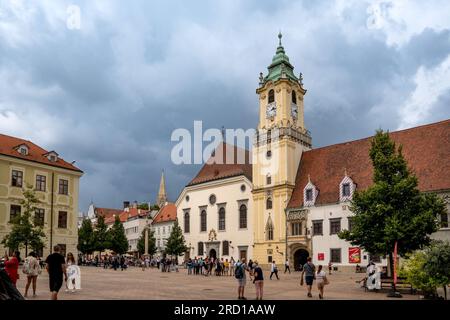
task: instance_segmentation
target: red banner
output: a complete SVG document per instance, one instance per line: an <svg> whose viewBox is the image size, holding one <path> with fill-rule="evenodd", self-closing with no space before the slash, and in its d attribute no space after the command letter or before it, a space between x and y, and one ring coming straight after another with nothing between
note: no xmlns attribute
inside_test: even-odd
<svg viewBox="0 0 450 320"><path fill-rule="evenodd" d="M323 261L324 259L324 253L318 253L318 259L319 261Z"/></svg>
<svg viewBox="0 0 450 320"><path fill-rule="evenodd" d="M361 263L361 249L358 247L350 247L348 253L349 251L349 263Z"/></svg>

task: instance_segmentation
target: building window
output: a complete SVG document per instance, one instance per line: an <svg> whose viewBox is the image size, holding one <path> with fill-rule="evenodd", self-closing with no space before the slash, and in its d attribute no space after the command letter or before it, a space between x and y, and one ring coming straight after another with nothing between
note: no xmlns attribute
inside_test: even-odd
<svg viewBox="0 0 450 320"><path fill-rule="evenodd" d="M197 255L199 256L203 256L204 252L203 242L198 242L198 251Z"/></svg>
<svg viewBox="0 0 450 320"><path fill-rule="evenodd" d="M296 93L293 89L292 94L292 103L297 104L297 100Z"/></svg>
<svg viewBox="0 0 450 320"><path fill-rule="evenodd" d="M269 172L266 177L266 184L269 185L271 184L271 176Z"/></svg>
<svg viewBox="0 0 450 320"><path fill-rule="evenodd" d="M45 214L45 210L43 209L39 209L39 208L35 210L34 223L35 226L39 226L42 227L44 226Z"/></svg>
<svg viewBox="0 0 450 320"><path fill-rule="evenodd" d="M272 201L271 197L268 197L266 201L266 209L272 209Z"/></svg>
<svg viewBox="0 0 450 320"><path fill-rule="evenodd" d="M353 226L354 220L353 222L353 217L348 217L348 231L351 232L352 232Z"/></svg>
<svg viewBox="0 0 450 320"><path fill-rule="evenodd" d="M381 256L379 255L375 255L369 254L369 261L371 261L375 263L381 263Z"/></svg>
<svg viewBox="0 0 450 320"><path fill-rule="evenodd" d="M269 240L273 240L274 236L274 229L272 221L270 217L269 218L266 225L266 239Z"/></svg>
<svg viewBox="0 0 450 320"><path fill-rule="evenodd" d="M189 212L185 212L184 217L184 231L185 233L189 233L190 231L190 216Z"/></svg>
<svg viewBox="0 0 450 320"><path fill-rule="evenodd" d="M307 189L306 192L306 201L312 201L313 199L313 190L311 189Z"/></svg>
<svg viewBox="0 0 450 320"><path fill-rule="evenodd" d="M312 221L313 225L313 235L323 235L323 220L315 220L317 221Z"/></svg>
<svg viewBox="0 0 450 320"><path fill-rule="evenodd" d="M339 248L337 249L330 249L330 262L333 263L341 263L341 249Z"/></svg>
<svg viewBox="0 0 450 320"><path fill-rule="evenodd" d="M36 191L46 191L46 176L41 175L37 175L36 178Z"/></svg>
<svg viewBox="0 0 450 320"><path fill-rule="evenodd" d="M63 228L63 229L67 228L67 212L65 211L59 211L58 216L58 228Z"/></svg>
<svg viewBox="0 0 450 320"><path fill-rule="evenodd" d="M229 254L229 242L225 240L225 241L222 242L222 255L228 256Z"/></svg>
<svg viewBox="0 0 450 320"><path fill-rule="evenodd" d="M62 179L60 179L59 182L59 194L66 195L68 195L68 180Z"/></svg>
<svg viewBox="0 0 450 320"><path fill-rule="evenodd" d="M247 206L244 204L242 204L239 209L239 228L243 229L247 228Z"/></svg>
<svg viewBox="0 0 450 320"><path fill-rule="evenodd" d="M267 144L270 144L271 142L271 130L269 130L271 129L267 130ZM271 156L271 151L269 154L270 149L267 154L267 157L270 158Z"/></svg>
<svg viewBox="0 0 450 320"><path fill-rule="evenodd" d="M165 227L162 227L162 233L165 234Z"/></svg>
<svg viewBox="0 0 450 320"><path fill-rule="evenodd" d="M12 186L15 187L22 187L23 183L23 172L21 171L16 170L12 170Z"/></svg>
<svg viewBox="0 0 450 320"><path fill-rule="evenodd" d="M270 254L268 257L268 263L272 263L272 257Z"/></svg>
<svg viewBox="0 0 450 320"><path fill-rule="evenodd" d="M330 235L337 234L341 231L341 218L336 218L338 219L330 219Z"/></svg>
<svg viewBox="0 0 450 320"><path fill-rule="evenodd" d="M218 229L222 231L225 230L225 210L222 206L219 210L219 225Z"/></svg>
<svg viewBox="0 0 450 320"><path fill-rule="evenodd" d="M202 232L206 232L207 230L207 214L205 210L202 210L200 216L200 231Z"/></svg>
<svg viewBox="0 0 450 320"><path fill-rule="evenodd" d="M26 146L23 146L19 147L19 153L23 155L27 155L28 153L28 148Z"/></svg>
<svg viewBox="0 0 450 320"><path fill-rule="evenodd" d="M447 212L445 212L441 214L441 228L448 228L449 226L448 220L448 216Z"/></svg>
<svg viewBox="0 0 450 320"><path fill-rule="evenodd" d="M275 93L273 89L271 89L268 94L268 103L271 103L275 101Z"/></svg>
<svg viewBox="0 0 450 320"><path fill-rule="evenodd" d="M291 235L294 236L298 236L302 234L302 228L301 230L302 224L301 222L293 222L291 225Z"/></svg>
<svg viewBox="0 0 450 320"><path fill-rule="evenodd" d="M212 206L213 205L216 203L216 197L213 193L212 196L211 194L209 198L209 202Z"/></svg>
<svg viewBox="0 0 450 320"><path fill-rule="evenodd" d="M16 217L20 216L21 212L21 206L19 205L11 205L10 210L10 221L13 221Z"/></svg>
<svg viewBox="0 0 450 320"><path fill-rule="evenodd" d="M344 183L342 186L342 193L343 197L349 197L351 194L350 188L350 184L348 183Z"/></svg>
<svg viewBox="0 0 450 320"><path fill-rule="evenodd" d="M58 245L60 248L60 254L64 256L65 258L66 252L66 244L58 244Z"/></svg>

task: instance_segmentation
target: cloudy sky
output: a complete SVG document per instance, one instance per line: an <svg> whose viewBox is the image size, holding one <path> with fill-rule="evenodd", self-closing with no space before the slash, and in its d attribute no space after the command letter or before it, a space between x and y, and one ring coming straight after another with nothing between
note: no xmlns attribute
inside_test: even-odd
<svg viewBox="0 0 450 320"><path fill-rule="evenodd" d="M192 130L194 120L203 120L203 128L253 128L257 126L258 100L255 93L259 72L266 72L276 48L279 29L283 34L283 44L297 74L302 72L308 93L305 98L305 119L315 147L371 136L376 128L397 130L450 118L450 3L446 1L299 1L218 1L38 1L0 0L0 132L30 140L45 148L55 150L68 161L76 160L76 164L85 172L80 185L80 210L86 211L91 199L99 206L120 207L123 200L155 202L161 170L165 168L169 198L174 200L199 169L198 165L174 165L171 161L171 134L177 127ZM76 14L79 8L79 25Z"/></svg>

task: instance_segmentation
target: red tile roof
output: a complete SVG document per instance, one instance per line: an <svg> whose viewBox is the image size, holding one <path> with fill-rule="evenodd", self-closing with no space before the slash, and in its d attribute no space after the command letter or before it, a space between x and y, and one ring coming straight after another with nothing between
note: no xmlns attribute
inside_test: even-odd
<svg viewBox="0 0 450 320"><path fill-rule="evenodd" d="M297 208L303 206L303 190L308 182L308 174L312 182L319 190L319 194L316 200L316 204L335 203L339 201L339 185L344 177L345 170L356 185L358 190L364 190L372 184L373 170L369 154L372 136L364 139L333 145L304 152L301 159L296 179L295 187L288 205L289 208ZM422 191L450 190L450 119L444 121L390 133L390 137L398 144L403 145L403 154L408 164L419 180L418 188Z"/></svg>
<svg viewBox="0 0 450 320"><path fill-rule="evenodd" d="M117 214L119 214L123 212L124 211L119 209L101 208L95 207L94 211L97 216L102 216L106 219L111 217Z"/></svg>
<svg viewBox="0 0 450 320"><path fill-rule="evenodd" d="M189 186L226 178L243 175L247 177L251 182L252 178L252 171L251 156L248 150L240 148L221 142L215 151L215 157L213 155L194 178L188 185ZM214 158L223 160L213 162ZM244 159L240 159L241 156Z"/></svg>
<svg viewBox="0 0 450 320"><path fill-rule="evenodd" d="M110 209L106 209L111 211L108 212L113 214L109 215L106 219L105 217L105 223L108 224L114 224L116 215L118 215L121 222L123 223L133 218L138 216L141 217L145 217L149 212L149 211L131 207L127 211L123 210Z"/></svg>
<svg viewBox="0 0 450 320"><path fill-rule="evenodd" d="M158 213L155 217L152 223L153 224L155 224L165 222L175 221L177 217L177 209L174 203L167 203L165 206L160 209Z"/></svg>
<svg viewBox="0 0 450 320"><path fill-rule="evenodd" d="M36 145L30 141L18 138L0 134L0 154L20 159L26 160L43 164L55 167L58 167L79 172L83 173L80 169L58 157L56 162L51 161L45 156L50 152ZM16 149L21 145L25 144L29 148L27 156L22 154Z"/></svg>

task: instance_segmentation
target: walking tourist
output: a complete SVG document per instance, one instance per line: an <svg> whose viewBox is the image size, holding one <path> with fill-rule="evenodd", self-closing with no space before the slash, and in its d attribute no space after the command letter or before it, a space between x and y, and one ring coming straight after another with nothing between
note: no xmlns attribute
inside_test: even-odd
<svg viewBox="0 0 450 320"><path fill-rule="evenodd" d="M275 273L277 280L279 280L278 273L278 268L277 270L276 262L274 261L272 261L271 268L270 280L272 280L273 273L274 275Z"/></svg>
<svg viewBox="0 0 450 320"><path fill-rule="evenodd" d="M60 253L60 247L57 245L53 247L54 253L49 255L46 260L46 268L49 275L49 286L51 294L51 300L57 300L58 293L63 283L63 274L67 282L67 277L65 259Z"/></svg>
<svg viewBox="0 0 450 320"><path fill-rule="evenodd" d="M241 300L246 300L248 299L244 296L244 292L246 283L246 271L248 270L247 266L245 262L245 258L243 258L242 261L238 261L235 265L235 278L237 279L238 283L238 299Z"/></svg>
<svg viewBox="0 0 450 320"><path fill-rule="evenodd" d="M35 252L30 252L28 256L25 260L22 271L27 277L27 284L26 282L24 297L27 298L30 285L32 284L33 293L33 297L37 296L36 295L36 284L38 275L41 273L41 268L37 259L36 260L36 256Z"/></svg>
<svg viewBox="0 0 450 320"><path fill-rule="evenodd" d="M332 273L332 265L331 260L328 264L329 275L333 274Z"/></svg>
<svg viewBox="0 0 450 320"><path fill-rule="evenodd" d="M285 272L289 271L289 275L291 273L289 264L289 260L287 259L286 258L285 265L285 269L284 273L287 273Z"/></svg>
<svg viewBox="0 0 450 320"><path fill-rule="evenodd" d="M235 268L235 261L233 257L231 257L230 262L230 274L228 275L232 276L234 274Z"/></svg>
<svg viewBox="0 0 450 320"><path fill-rule="evenodd" d="M5 259L4 268L14 286L16 286L17 281L20 277L18 271L20 260L20 253L19 251L15 251L12 256L10 260L8 256L9 255L5 255Z"/></svg>
<svg viewBox="0 0 450 320"><path fill-rule="evenodd" d="M258 264L258 261L255 260L254 264L254 268L253 272L254 274L254 278L253 283L255 284L256 294L256 300L262 300L263 296L263 287L264 281L263 272L261 268Z"/></svg>
<svg viewBox="0 0 450 320"><path fill-rule="evenodd" d="M249 259L248 266L249 273L249 277L250 279L248 280L252 281L253 279L252 280L253 272L253 263L252 259Z"/></svg>
<svg viewBox="0 0 450 320"><path fill-rule="evenodd" d="M66 281L66 290L64 291L74 293L75 289L80 290L81 288L81 273L80 269L77 265L74 256L70 251L67 255L66 264L67 265L66 272L67 276Z"/></svg>
<svg viewBox="0 0 450 320"><path fill-rule="evenodd" d="M303 275L305 275L305 280L307 288L307 295L308 297L312 297L311 291L315 274L315 267L310 256L307 259L307 263L303 265L303 270L301 276L301 283L299 284L303 285Z"/></svg>
<svg viewBox="0 0 450 320"><path fill-rule="evenodd" d="M322 265L319 265L318 268L316 275L316 279L317 285L319 292L319 299L323 299L324 293L324 289L325 285L329 284L329 282L325 271L322 270Z"/></svg>

